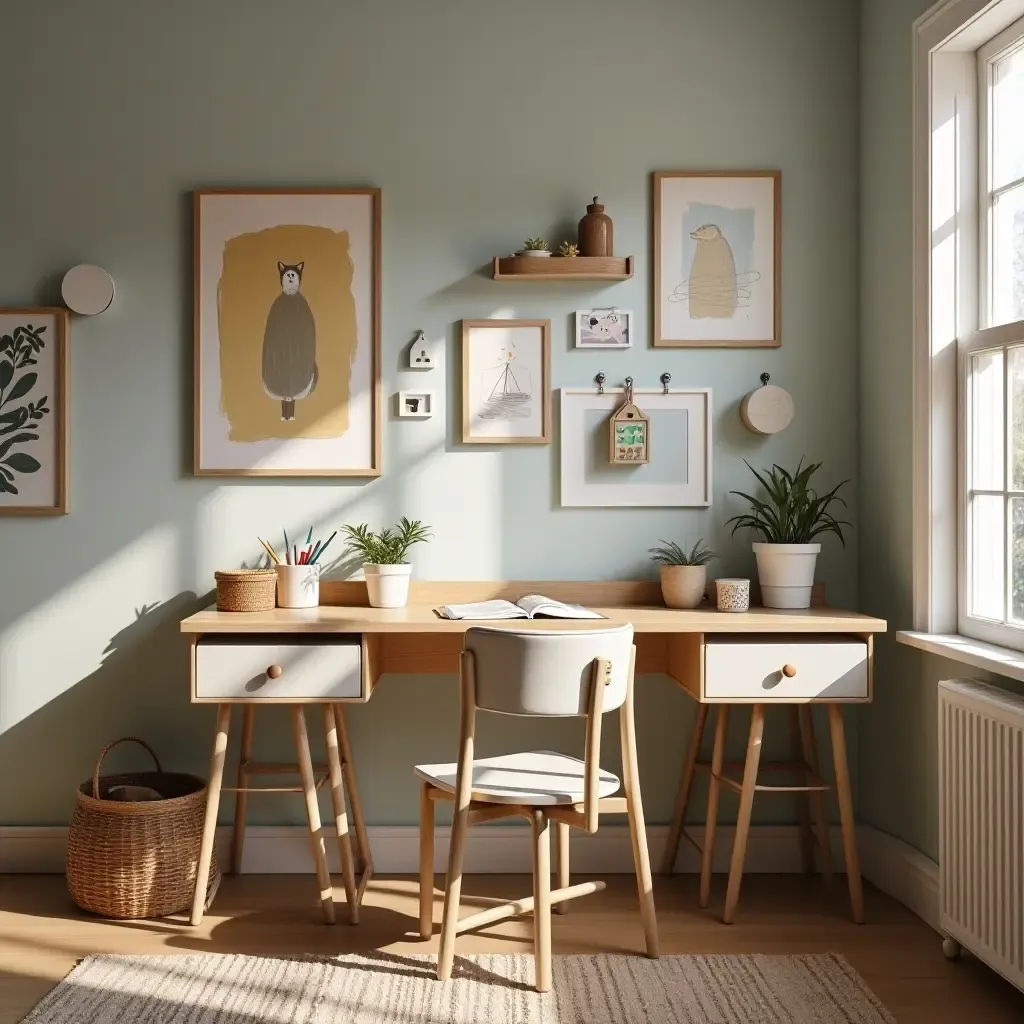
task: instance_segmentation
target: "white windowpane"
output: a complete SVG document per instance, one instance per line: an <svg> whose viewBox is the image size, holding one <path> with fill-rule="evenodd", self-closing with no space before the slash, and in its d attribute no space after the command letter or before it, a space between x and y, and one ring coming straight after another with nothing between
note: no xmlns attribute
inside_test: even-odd
<svg viewBox="0 0 1024 1024"><path fill-rule="evenodd" d="M996 198L992 212L991 275L991 293L993 326L1024 320L1024 183Z"/></svg>
<svg viewBox="0 0 1024 1024"><path fill-rule="evenodd" d="M972 357L972 402L970 488L986 490L1002 490L1004 485L1004 444L1005 428L1003 375L1004 371L1004 354L1001 350L980 353Z"/></svg>
<svg viewBox="0 0 1024 1024"><path fill-rule="evenodd" d="M997 189L1024 176L1024 93L1024 47L996 62L993 68L992 119L993 138L992 143L992 187Z"/></svg>
<svg viewBox="0 0 1024 1024"><path fill-rule="evenodd" d="M1019 624L1024 624L1024 499L1014 498L1011 502L1011 540L1012 544L1011 561L1011 612L1012 620Z"/></svg>
<svg viewBox="0 0 1024 1024"><path fill-rule="evenodd" d="M970 614L1002 622L1004 615L1004 562L1005 528L1004 520L1005 500L1003 496L975 495L971 501L969 512L970 533L969 548L970 584Z"/></svg>
<svg viewBox="0 0 1024 1024"><path fill-rule="evenodd" d="M1012 438L1012 449L1010 453L1012 482L1012 489L1024 491L1024 346L1009 349L1009 395L1011 408L1010 423Z"/></svg>

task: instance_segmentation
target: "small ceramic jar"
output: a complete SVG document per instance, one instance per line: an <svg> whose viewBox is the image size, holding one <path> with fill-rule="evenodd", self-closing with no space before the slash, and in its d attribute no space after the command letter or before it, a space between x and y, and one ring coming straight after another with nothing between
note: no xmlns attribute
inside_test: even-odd
<svg viewBox="0 0 1024 1024"><path fill-rule="evenodd" d="M717 597L717 609L722 612L748 612L750 604L750 580L737 578L720 578L715 581Z"/></svg>

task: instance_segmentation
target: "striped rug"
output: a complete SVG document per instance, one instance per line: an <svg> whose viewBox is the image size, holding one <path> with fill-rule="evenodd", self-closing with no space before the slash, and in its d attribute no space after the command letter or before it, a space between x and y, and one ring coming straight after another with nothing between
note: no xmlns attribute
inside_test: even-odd
<svg viewBox="0 0 1024 1024"><path fill-rule="evenodd" d="M542 996L533 991L533 957L528 955L480 955L457 958L454 979L443 984L434 980L434 958L373 952L333 957L250 956L240 955L89 956L30 1013L24 1024L379 1024L662 1024L894 1024L893 1019L842 956L832 954L799 956L733 955L666 956L656 961L630 955L556 956L553 991Z"/></svg>

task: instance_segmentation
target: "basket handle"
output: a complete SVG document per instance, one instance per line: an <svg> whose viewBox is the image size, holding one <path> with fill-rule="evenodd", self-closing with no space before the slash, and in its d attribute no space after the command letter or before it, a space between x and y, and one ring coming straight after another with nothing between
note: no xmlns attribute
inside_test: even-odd
<svg viewBox="0 0 1024 1024"><path fill-rule="evenodd" d="M140 745L147 750L152 757L158 773L163 771L157 755L149 744L141 739L129 736L118 739L110 743L103 749L98 758L93 772L93 795L94 799L100 800L100 792L99 783L102 764L107 754L117 745L128 742L132 742Z"/></svg>

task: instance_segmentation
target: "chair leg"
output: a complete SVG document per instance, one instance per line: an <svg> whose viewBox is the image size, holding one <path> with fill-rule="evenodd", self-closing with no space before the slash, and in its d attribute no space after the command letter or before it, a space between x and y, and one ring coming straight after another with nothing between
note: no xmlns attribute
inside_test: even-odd
<svg viewBox="0 0 1024 1024"><path fill-rule="evenodd" d="M740 800L723 917L724 924L732 924L739 895L758 771L762 744L765 713L765 706L761 704L753 705Z"/></svg>
<svg viewBox="0 0 1024 1024"><path fill-rule="evenodd" d="M863 892L856 838L856 828L849 777L842 709L840 704L830 703L828 707L835 771L836 792L839 805L844 854L853 920L859 924L864 924Z"/></svg>
<svg viewBox="0 0 1024 1024"><path fill-rule="evenodd" d="M704 703L699 703L689 746L684 757L683 767L669 834L665 848L662 869L665 874L673 874L685 821L685 816L691 793L699 754L710 706Z"/></svg>
<svg viewBox="0 0 1024 1024"><path fill-rule="evenodd" d="M190 922L194 926L200 925L204 913L212 861L230 724L231 704L220 704L218 708L214 745L211 757L206 810Z"/></svg>
<svg viewBox="0 0 1024 1024"><path fill-rule="evenodd" d="M797 803L802 871L806 874L813 874L815 865L814 854L815 839L811 823L810 793L797 793ZM803 750L799 713L799 706L794 704L787 707L789 728L790 756L792 760L806 766ZM799 773L804 786L810 783L805 766Z"/></svg>
<svg viewBox="0 0 1024 1024"><path fill-rule="evenodd" d="M534 934L536 987L538 992L549 992L552 985L550 875L550 823L543 810L535 809L532 824L533 842Z"/></svg>
<svg viewBox="0 0 1024 1024"><path fill-rule="evenodd" d="M699 904L701 908L707 908L709 904L718 807L721 785L719 780L723 766L730 705L720 703L717 707L717 715L710 777L704 842L702 851Z"/></svg>
<svg viewBox="0 0 1024 1024"><path fill-rule="evenodd" d="M432 937L433 920L434 846L434 802L430 797L430 783L422 782L420 795L419 874L419 926L421 939L428 940Z"/></svg>
<svg viewBox="0 0 1024 1024"><path fill-rule="evenodd" d="M557 854L557 875L556 888L567 888L570 883L570 854L569 850L570 838L570 826L564 822L556 822ZM564 900L554 905L553 912L560 914L567 914L569 907L569 900Z"/></svg>
<svg viewBox="0 0 1024 1024"><path fill-rule="evenodd" d="M462 881L462 868L465 843L469 821L469 803L463 808L456 808L453 819L450 842L438 964L438 978L443 981L450 979L454 960L454 947L459 913Z"/></svg>
<svg viewBox="0 0 1024 1024"><path fill-rule="evenodd" d="M296 704L291 707L293 733L298 765L305 801L311 848L314 862L321 904L326 922L333 925L335 919L333 891L327 864L325 845L319 811L315 779L309 747L304 709L302 705Z"/></svg>
<svg viewBox="0 0 1024 1024"><path fill-rule="evenodd" d="M829 823L826 811L825 794L819 791L810 793L810 802L813 828L816 834L816 840L819 851L822 874L827 883L831 883L833 879L832 858ZM820 767L813 718L813 707L809 704L800 706L800 712L803 758L813 774L820 777Z"/></svg>
<svg viewBox="0 0 1024 1024"><path fill-rule="evenodd" d="M343 772L339 744L337 724L334 706L328 703L323 705L326 750L332 800L343 881L346 896L350 925L358 924L360 907L355 880L354 861L345 798Z"/></svg>

